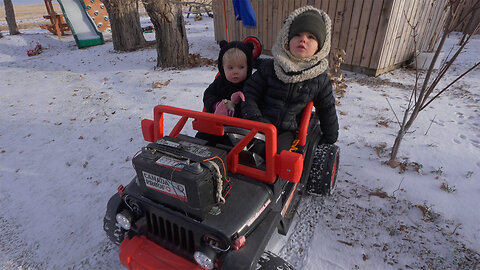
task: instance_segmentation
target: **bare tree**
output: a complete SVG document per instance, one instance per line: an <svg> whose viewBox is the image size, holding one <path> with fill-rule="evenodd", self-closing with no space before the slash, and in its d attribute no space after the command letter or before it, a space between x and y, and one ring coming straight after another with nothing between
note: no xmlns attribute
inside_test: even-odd
<svg viewBox="0 0 480 270"><path fill-rule="evenodd" d="M138 9L138 0L102 0L106 7L108 13L111 26L113 45L115 50L124 51L132 51L143 47L147 45L147 43L143 35L143 31L141 27Z"/></svg>
<svg viewBox="0 0 480 270"><path fill-rule="evenodd" d="M10 35L15 35L20 34L16 23L14 10L13 5L11 0L4 0L4 4L6 16L6 20L8 25Z"/></svg>
<svg viewBox="0 0 480 270"><path fill-rule="evenodd" d="M166 0L143 0L143 3L152 23L153 23L155 30L155 34L157 46L157 67L178 67L186 65L188 61L189 52L188 43L185 27L185 23L183 18L181 5L172 1Z"/></svg>
<svg viewBox="0 0 480 270"><path fill-rule="evenodd" d="M464 15L460 16L465 0L449 0L445 9L449 13L445 22L444 31L438 46L420 89L418 89L418 78L419 80L418 68L416 71L416 82L411 94L409 102L402 119L401 123L399 122L400 127L390 154L390 159L388 163L391 167L395 167L400 164L396 160L400 145L405 135L409 130L420 112L428 106L437 98L447 90L455 83L468 73L480 65L480 61L472 66L472 67L456 78L441 90L437 90L437 85L443 78L446 73L473 36L480 31L480 22L475 25L471 34L461 45L449 60L443 65L435 76L431 82L431 79L434 67L439 55L448 36L460 23L464 23L470 13L480 8L480 0L477 0L471 9ZM409 23L413 30L414 40L415 45L416 26Z"/></svg>

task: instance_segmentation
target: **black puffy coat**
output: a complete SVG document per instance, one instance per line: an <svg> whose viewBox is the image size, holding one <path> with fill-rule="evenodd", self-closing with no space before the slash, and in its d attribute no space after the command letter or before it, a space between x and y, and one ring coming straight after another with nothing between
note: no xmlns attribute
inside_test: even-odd
<svg viewBox="0 0 480 270"><path fill-rule="evenodd" d="M311 79L296 83L285 83L279 80L275 73L274 69L273 60L269 59L264 61L257 70L245 83L244 90L246 101L242 103L242 110L243 118L262 122L271 123L276 126L279 134L285 131L290 131L297 132L300 123L302 112L308 102L313 100L316 113L319 119L323 136L322 140L326 143L335 143L338 137L338 132L339 126L335 106L335 99L333 95L331 82L328 76L325 72Z"/></svg>
<svg viewBox="0 0 480 270"><path fill-rule="evenodd" d="M216 103L224 99L230 100L232 94L238 91L242 91L245 81L235 84L227 80L225 74L223 66L223 56L229 49L236 48L241 50L245 54L247 62L247 78L251 77L253 65L253 58L252 53L255 46L251 43L246 43L239 41L228 42L223 40L219 43L220 49L217 62L219 73L218 75L205 91L203 98L204 106L207 112L214 113L215 109L214 107ZM235 116L242 116L238 114L240 107L236 105L235 112Z"/></svg>
<svg viewBox="0 0 480 270"><path fill-rule="evenodd" d="M220 101L224 99L230 100L232 94L238 91L242 91L244 86L244 81L240 83L235 84L228 81L223 75L219 75L209 86L205 91L203 98L204 106L207 112L214 113L215 109L215 104ZM235 108L235 116L241 116L236 114L240 108Z"/></svg>

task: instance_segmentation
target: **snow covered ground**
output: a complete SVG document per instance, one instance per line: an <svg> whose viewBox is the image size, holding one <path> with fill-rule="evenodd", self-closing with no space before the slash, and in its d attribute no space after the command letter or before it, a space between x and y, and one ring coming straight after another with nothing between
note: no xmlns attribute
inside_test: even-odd
<svg viewBox="0 0 480 270"><path fill-rule="evenodd" d="M178 70L155 69L156 51L152 48L126 53L114 52L112 43L78 50L72 36L59 39L45 30L30 29L17 36L4 35L0 40L0 244L0 269L122 269L118 256L119 248L108 241L102 226L107 201L119 184L127 184L135 173L131 165L131 158L144 144L139 123L143 118L152 118L153 107L159 103L198 110L202 107L201 95L217 72L215 66ZM480 72L478 67L423 112L401 146L399 157L405 160L406 170L392 169L384 164L398 128L387 98L397 115L401 115L414 81L414 73L407 69L399 69L376 78L345 72L348 88L338 107L341 130L338 144L341 148L341 165L335 195L325 198L304 198L287 238L276 234L267 246L300 269L480 269L480 212L478 208L480 189ZM207 58L216 59L218 48L214 40L212 19L205 17L200 21L186 19L191 53L198 53ZM476 36L446 77L450 80L480 59L480 37ZM26 51L34 48L38 41L44 49L40 55L28 57ZM447 48L454 47L460 36L456 34L448 39ZM154 40L154 34L146 34L147 39ZM195 134L189 127L186 134Z"/></svg>

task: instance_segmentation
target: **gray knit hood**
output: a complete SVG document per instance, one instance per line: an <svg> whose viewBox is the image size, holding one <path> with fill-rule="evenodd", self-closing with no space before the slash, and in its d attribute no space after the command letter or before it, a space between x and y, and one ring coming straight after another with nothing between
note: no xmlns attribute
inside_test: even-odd
<svg viewBox="0 0 480 270"><path fill-rule="evenodd" d="M285 21L285 22L277 37L277 39L272 49L272 53L274 57L274 68L277 76L283 83L296 83L311 79L325 72L328 67L328 55L330 51L331 41L331 21L328 15L323 11L311 6L304 6L297 9L290 14ZM289 41L288 39L290 27L294 19L307 10L312 10L317 12L321 15L325 22L326 32L325 40L322 48L321 48L311 57L302 59L294 57L286 48Z"/></svg>

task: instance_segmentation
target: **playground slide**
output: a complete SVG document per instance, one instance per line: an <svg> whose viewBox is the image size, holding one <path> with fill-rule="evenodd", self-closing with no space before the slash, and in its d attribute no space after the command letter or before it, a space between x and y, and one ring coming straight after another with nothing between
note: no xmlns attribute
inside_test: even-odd
<svg viewBox="0 0 480 270"><path fill-rule="evenodd" d="M69 25L76 42L78 48L81 48L90 46L99 45L104 43L103 35L97 28L95 24L85 9L84 4L82 0L58 0L66 21Z"/></svg>

